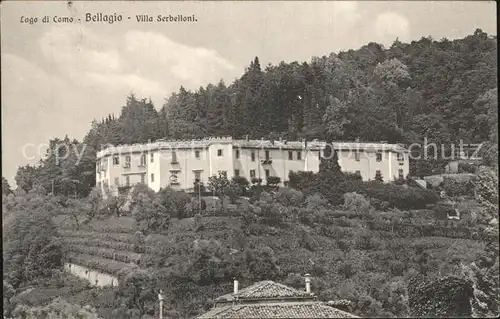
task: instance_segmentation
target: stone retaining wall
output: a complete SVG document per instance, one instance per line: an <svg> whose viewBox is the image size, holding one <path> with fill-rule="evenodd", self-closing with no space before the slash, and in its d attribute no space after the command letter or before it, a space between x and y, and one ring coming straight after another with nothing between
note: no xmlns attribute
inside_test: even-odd
<svg viewBox="0 0 500 319"><path fill-rule="evenodd" d="M91 285L100 287L113 286L118 286L118 281L117 277L112 276L108 274L103 273L90 269L86 267L70 263L65 263L64 267L66 271L80 278L85 279L89 281Z"/></svg>

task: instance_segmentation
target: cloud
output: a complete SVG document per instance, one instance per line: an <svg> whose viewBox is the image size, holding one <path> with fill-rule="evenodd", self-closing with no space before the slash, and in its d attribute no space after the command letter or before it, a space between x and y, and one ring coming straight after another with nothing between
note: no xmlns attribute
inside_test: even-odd
<svg viewBox="0 0 500 319"><path fill-rule="evenodd" d="M160 33L136 31L129 31L122 36L110 39L102 35L95 33L83 26L76 25L65 27L54 27L47 32L38 40L43 56L53 67L53 71L68 79L80 88L84 87L103 93L109 91L126 95L133 92L141 96L150 97L157 102L163 102L164 97L169 95L171 91L177 90L180 85L193 89L228 76L234 74L235 67L215 51L200 47L192 47L173 41Z"/></svg>
<svg viewBox="0 0 500 319"><path fill-rule="evenodd" d="M116 48L111 47L112 42L110 43L103 38L83 26L75 25L68 25L64 27L53 27L39 39L39 45L43 55L48 60L55 66L57 70L66 74L76 75L90 71L111 72L115 72L120 71L122 63L120 56Z"/></svg>
<svg viewBox="0 0 500 319"><path fill-rule="evenodd" d="M357 1L337 1L333 3L333 20L336 26L345 30L346 29L351 28L357 25L361 17L359 10L359 6Z"/></svg>
<svg viewBox="0 0 500 319"><path fill-rule="evenodd" d="M410 24L408 18L402 15L392 12L386 12L378 15L375 23L375 27L376 33L381 42L385 45L389 45L397 38L402 41L406 41L410 40Z"/></svg>
<svg viewBox="0 0 500 319"><path fill-rule="evenodd" d="M125 47L129 56L135 56L139 55L143 58L136 63L137 68L147 71L155 77L165 77L165 73L174 76L177 83L181 83L185 86L190 87L196 87L201 85L205 85L209 82L216 81L228 74L233 73L235 67L227 60L222 57L215 51L200 47L192 47L179 43L173 41L167 37L155 32L129 31L125 36Z"/></svg>

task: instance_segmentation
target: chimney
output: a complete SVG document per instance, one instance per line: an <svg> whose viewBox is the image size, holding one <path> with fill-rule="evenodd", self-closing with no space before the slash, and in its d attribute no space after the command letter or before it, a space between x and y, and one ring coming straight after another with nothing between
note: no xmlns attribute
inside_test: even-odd
<svg viewBox="0 0 500 319"><path fill-rule="evenodd" d="M306 273L308 274L305 274L305 279L306 291L307 293L311 293L310 284L310 274Z"/></svg>
<svg viewBox="0 0 500 319"><path fill-rule="evenodd" d="M238 280L234 280L234 294L238 294Z"/></svg>

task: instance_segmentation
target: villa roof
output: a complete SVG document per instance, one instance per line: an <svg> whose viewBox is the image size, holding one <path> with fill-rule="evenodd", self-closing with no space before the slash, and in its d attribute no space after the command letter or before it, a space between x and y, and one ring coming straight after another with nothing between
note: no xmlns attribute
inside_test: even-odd
<svg viewBox="0 0 500 319"><path fill-rule="evenodd" d="M315 297L313 294L277 283L270 281L260 281L248 287L242 289L238 292L237 296L239 300L252 299L252 300L261 299L272 299L295 298L307 298L311 299ZM235 295L232 293L218 297L215 301L218 302L227 302L235 300Z"/></svg>
<svg viewBox="0 0 500 319"><path fill-rule="evenodd" d="M270 303L258 304L239 304L215 307L208 312L198 317L199 319L206 318L358 318L358 317L347 312L328 306L321 302L313 301L311 302L308 301L304 302Z"/></svg>

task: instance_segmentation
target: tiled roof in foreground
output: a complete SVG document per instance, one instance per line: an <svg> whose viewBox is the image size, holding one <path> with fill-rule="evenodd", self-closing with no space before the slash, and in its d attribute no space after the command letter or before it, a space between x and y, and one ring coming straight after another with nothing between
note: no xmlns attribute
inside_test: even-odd
<svg viewBox="0 0 500 319"><path fill-rule="evenodd" d="M250 286L240 290L237 295L239 300L250 299L270 299L293 298L313 298L313 294L277 283L270 281L260 281ZM230 293L222 296L216 299L216 302L230 301L234 300L234 294Z"/></svg>
<svg viewBox="0 0 500 319"><path fill-rule="evenodd" d="M304 302L270 303L241 304L216 307L197 318L206 318L360 318L347 312L328 306L321 302L312 301L314 302L302 301Z"/></svg>

